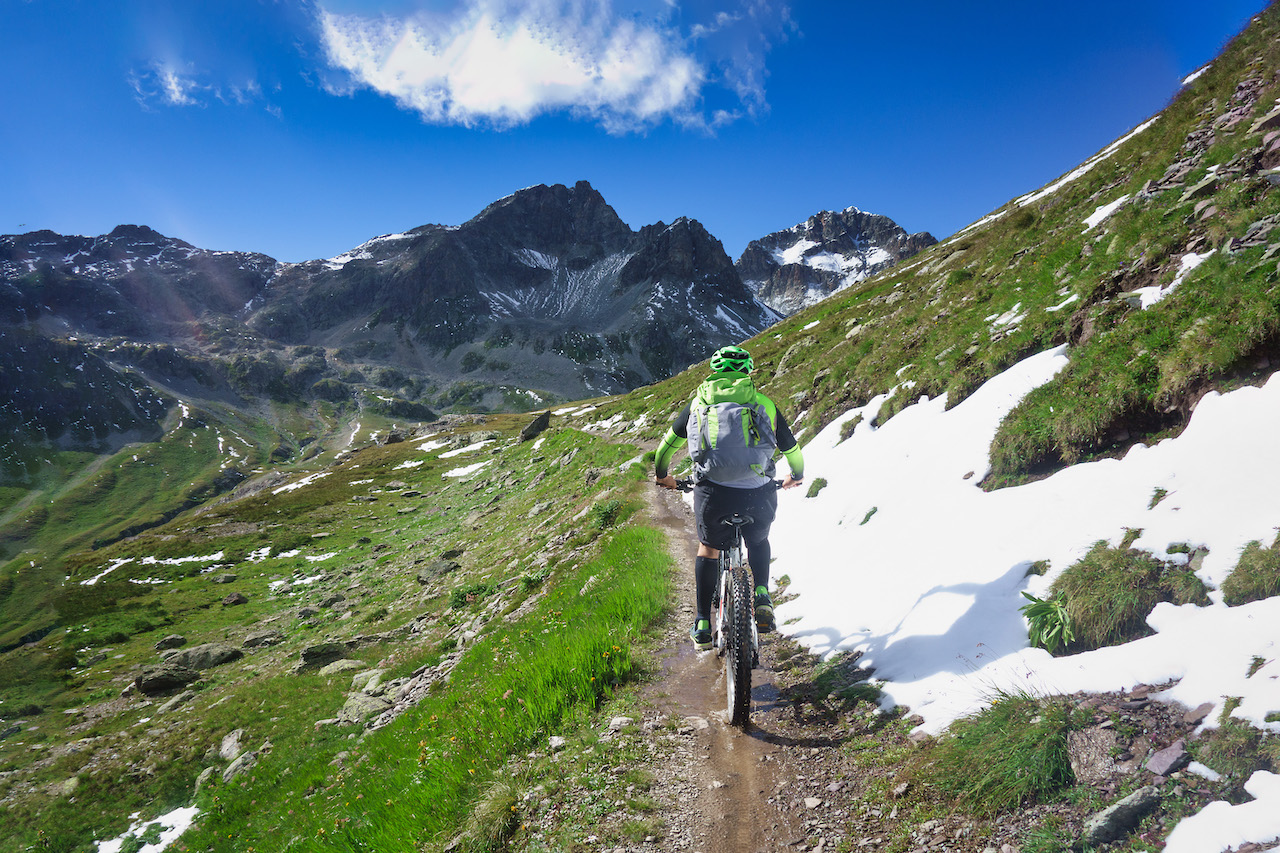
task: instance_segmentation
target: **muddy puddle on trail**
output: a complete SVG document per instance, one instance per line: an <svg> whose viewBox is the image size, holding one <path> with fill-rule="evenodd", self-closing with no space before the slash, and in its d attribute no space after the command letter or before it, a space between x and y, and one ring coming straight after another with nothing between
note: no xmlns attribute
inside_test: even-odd
<svg viewBox="0 0 1280 853"><path fill-rule="evenodd" d="M685 765L666 769L689 781L683 796L673 798L673 814L664 815L673 831L657 847L664 850L747 853L793 849L806 838L803 816L782 805L789 800L796 778L793 755L810 750L782 734L781 718L788 710L774 681L771 665L774 637L762 636L761 665L753 671L751 724L743 730L728 724L726 687L721 659L714 651L700 652L693 649L687 632L694 618L693 558L696 542L691 511L677 494L658 489L650 505L655 523L667 532L672 554L679 566L675 582L677 607L665 630L661 677L645 689L646 698L658 712L684 721L684 730L691 730L688 749L670 758Z"/></svg>

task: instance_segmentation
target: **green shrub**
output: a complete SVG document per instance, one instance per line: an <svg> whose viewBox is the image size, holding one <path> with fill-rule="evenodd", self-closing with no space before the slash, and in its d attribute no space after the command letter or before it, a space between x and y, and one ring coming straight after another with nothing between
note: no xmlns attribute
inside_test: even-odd
<svg viewBox="0 0 1280 853"><path fill-rule="evenodd" d="M1067 734L1073 727L1072 707L1064 701L1042 700L1024 693L999 695L988 708L957 721L922 760L919 772L937 789L955 799L958 806L979 815L990 815L1046 800L1075 783L1067 751Z"/></svg>
<svg viewBox="0 0 1280 853"><path fill-rule="evenodd" d="M1236 606L1253 601L1280 595L1280 548L1275 544L1266 549L1256 540L1246 545L1236 566L1222 584L1225 603L1229 606Z"/></svg>
<svg viewBox="0 0 1280 853"><path fill-rule="evenodd" d="M602 530L612 526L616 523L623 509L623 503L615 498L595 504L591 509L590 516L592 526L598 530Z"/></svg>
<svg viewBox="0 0 1280 853"><path fill-rule="evenodd" d="M481 600L496 590L496 586L482 582L477 582L452 590L450 597L450 607L457 609Z"/></svg>

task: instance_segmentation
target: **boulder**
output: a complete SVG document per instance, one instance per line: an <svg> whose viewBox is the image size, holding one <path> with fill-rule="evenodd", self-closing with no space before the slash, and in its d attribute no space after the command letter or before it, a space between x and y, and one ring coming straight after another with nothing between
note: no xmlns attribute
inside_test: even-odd
<svg viewBox="0 0 1280 853"><path fill-rule="evenodd" d="M158 709L158 713L162 714L167 713L188 702L195 697L196 693L191 690L186 690L166 702Z"/></svg>
<svg viewBox="0 0 1280 853"><path fill-rule="evenodd" d="M178 648L185 645L187 641L186 637L176 634L171 634L158 641L155 645L155 649L160 651Z"/></svg>
<svg viewBox="0 0 1280 853"><path fill-rule="evenodd" d="M247 596L239 592L233 592L228 595L222 600L222 604L228 607L241 605L247 603L249 600Z"/></svg>
<svg viewBox="0 0 1280 853"><path fill-rule="evenodd" d="M352 692L360 692L372 694L376 692L378 687L382 682L382 677L385 673L385 669L372 669L359 672L352 677L351 688Z"/></svg>
<svg viewBox="0 0 1280 853"><path fill-rule="evenodd" d="M251 770L256 763L259 753L252 751L242 753L224 770L222 775L224 782L230 782L237 777Z"/></svg>
<svg viewBox="0 0 1280 853"><path fill-rule="evenodd" d="M241 740L244 734L244 729L237 729L223 737L219 747L218 754L225 761L232 761L241 755L243 751Z"/></svg>
<svg viewBox="0 0 1280 853"><path fill-rule="evenodd" d="M294 671L300 671L308 669L318 669L345 657L346 649L345 643L333 641L305 647L301 652L301 661Z"/></svg>
<svg viewBox="0 0 1280 853"><path fill-rule="evenodd" d="M1158 804L1160 797L1159 790L1153 786L1145 786L1090 818L1086 822L1080 841L1085 848L1091 848L1120 839L1134 828L1144 815Z"/></svg>
<svg viewBox="0 0 1280 853"><path fill-rule="evenodd" d="M339 723L362 723L367 719L382 713L392 707L392 703L384 698L373 696L363 693L352 693L348 698L338 717Z"/></svg>
<svg viewBox="0 0 1280 853"><path fill-rule="evenodd" d="M533 439L547 429L550 425L551 413L549 409L541 413L532 421L523 428L520 434L520 441L527 441Z"/></svg>
<svg viewBox="0 0 1280 853"><path fill-rule="evenodd" d="M243 656L243 652L239 649L222 643L206 643L186 649L172 651L163 658L166 663L201 671L237 660Z"/></svg>
<svg viewBox="0 0 1280 853"><path fill-rule="evenodd" d="M160 696L199 680L199 673L192 668L166 661L158 666L146 667L134 682L134 686L146 696Z"/></svg>
<svg viewBox="0 0 1280 853"><path fill-rule="evenodd" d="M1192 200L1203 198L1212 194L1217 190L1217 179L1213 176L1209 176L1184 192L1179 203L1185 203Z"/></svg>
<svg viewBox="0 0 1280 853"><path fill-rule="evenodd" d="M420 584L426 585L432 582L437 577L451 573L461 568L461 564L452 559L437 559L429 563L417 573L417 579Z"/></svg>
<svg viewBox="0 0 1280 853"><path fill-rule="evenodd" d="M1272 110L1264 116L1256 120L1251 127L1250 133L1255 134L1263 130L1271 130L1280 127L1280 107Z"/></svg>
<svg viewBox="0 0 1280 853"><path fill-rule="evenodd" d="M281 643L284 639L283 635L280 631L272 629L253 633L247 636L243 642L243 646L249 648L258 648L265 647Z"/></svg>
<svg viewBox="0 0 1280 853"><path fill-rule="evenodd" d="M335 675L364 669L366 664L358 660L344 658L325 665L320 669L319 674L323 676Z"/></svg>

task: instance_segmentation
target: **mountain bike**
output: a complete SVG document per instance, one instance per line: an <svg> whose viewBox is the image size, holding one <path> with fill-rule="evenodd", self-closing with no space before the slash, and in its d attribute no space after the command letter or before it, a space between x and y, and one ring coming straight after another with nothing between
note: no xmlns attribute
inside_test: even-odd
<svg viewBox="0 0 1280 853"><path fill-rule="evenodd" d="M752 670L758 663L759 637L754 615L754 594L751 570L747 564L743 547L742 528L753 523L751 516L736 513L722 522L735 528L735 544L719 553L720 580L711 602L715 616L713 622L713 646L725 661L727 711L732 725L744 727L749 723Z"/></svg>
<svg viewBox="0 0 1280 853"><path fill-rule="evenodd" d="M759 635L754 615L754 582L746 557L742 530L755 522L751 516L739 512L721 520L734 529L734 543L729 549L721 549L719 559L719 581L712 597L712 641L718 655L725 660L726 710L732 724L744 728L749 723L752 670L759 662ZM682 491L692 490L692 481L682 480L677 482Z"/></svg>

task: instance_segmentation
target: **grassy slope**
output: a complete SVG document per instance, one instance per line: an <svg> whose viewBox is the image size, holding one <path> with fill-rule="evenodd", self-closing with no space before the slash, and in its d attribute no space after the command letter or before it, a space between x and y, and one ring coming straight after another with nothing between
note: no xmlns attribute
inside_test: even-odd
<svg viewBox="0 0 1280 853"><path fill-rule="evenodd" d="M205 766L224 766L208 754L232 728L245 729L252 748L273 744L244 786L213 784L202 798L208 817L192 835L192 849L276 849L281 836L348 850L360 838L384 850L454 832L469 802L498 779L507 753L521 752L585 711L635 669L630 646L666 603L667 558L659 536L629 521L643 480L639 467L622 468L639 451L568 429L552 431L538 449L514 436L527 417L493 419L492 430L444 437L458 446L489 438L493 443L453 460L425 453L409 442L371 446L317 471L326 475L295 491L265 491L187 515L141 536L65 559L72 578L55 600L63 625L37 645L4 655L0 707L18 709L22 732L0 742L0 770L17 772L0 783L17 830L0 842L3 851L46 842L54 849L82 849L91 832L119 832L132 809L152 810L189 801L195 775ZM351 788L330 764L339 751L352 751L352 727L313 726L342 708L351 675L289 674L307 644L366 637L350 655L397 678L459 656L451 681L467 689L433 693L401 721L363 739L351 759L380 769ZM157 663L156 640L176 630L195 642L224 641L238 647L248 632L279 628L285 642L206 673L190 703L161 716L153 702L115 699L143 665ZM444 477L448 470L488 460L490 466L469 478ZM89 588L76 583L129 556L134 558ZM238 577L233 584L215 584L203 570L214 564ZM219 554L221 559L171 564L142 559ZM307 617L297 608L345 595L345 600ZM79 780L73 796L51 796L49 786ZM245 558L266 546L286 555L255 562ZM232 607L220 602L230 590L247 595L249 603ZM459 569L438 558L459 550ZM412 640L393 634L413 624Z"/></svg>
<svg viewBox="0 0 1280 853"><path fill-rule="evenodd" d="M636 636L661 605L663 565L631 562L657 546L630 520L615 530L592 505L633 505L642 475L617 468L639 451L560 429L538 450L512 441L515 419L485 425L500 432L490 467L470 480L440 477L454 462L434 458L419 468L395 467L423 457L408 444L371 447L327 470L330 475L299 491L254 496L181 517L145 536L91 552L75 550L124 521L91 495L93 479L65 495L70 546L51 527L43 544L76 579L94 574L113 557L182 556L304 545L301 555L233 566L250 603L234 609L218 603L228 590L181 566L128 564L88 595L69 585L56 603L67 624L39 644L4 656L0 698L30 724L0 743L0 770L18 772L0 782L17 828L0 850L44 841L54 849L82 849L90 831L116 832L128 810L184 803L211 747L232 728L244 728L253 747L269 739L273 747L251 777L201 795L206 815L190 849L216 849L228 833L264 850L296 837L300 846L429 845L457 831L469 802L501 802L505 760L594 705L606 685L630 676L625 644L590 633L595 619L574 607L640 603L612 617L624 637ZM1228 253L1228 243L1280 206L1271 185L1250 168L1224 175L1258 157L1263 135L1249 129L1280 93L1270 81L1280 64L1277 13L1271 9L1150 127L1060 190L1024 207L1012 202L993 219L778 325L749 343L770 393L809 435L847 408L897 388L880 417L887 417L921 394L947 394L952 403L1031 351L1071 341L1071 367L1016 409L994 444L995 484L1011 482L1181 426L1200 393L1268 374L1264 357L1274 350L1280 299L1267 244ZM347 729L311 726L342 706L347 678L284 674L305 644L400 627L420 616L413 642L377 641L355 654L395 676L454 659L459 638L478 628L452 683L471 685L499 738L478 741L458 725L458 693L443 687L426 705L356 745ZM284 630L286 642L207 676L193 701L160 719L150 705L111 702L139 666L155 660L154 641L177 629L195 641L241 638L263 626ZM632 427L628 439L655 439L702 374L696 367L667 382L599 403L590 418ZM1238 81L1258 77L1251 116L1197 155L1185 147L1189 132L1211 125L1233 106ZM1137 312L1121 295L1138 287L1172 280L1184 252L1220 250L1157 307ZM320 590L348 595L351 616L297 617L297 605L319 601ZM1141 186L1187 156L1193 165L1182 187L1140 197ZM416 576L443 552L462 547L462 569L420 583ZM104 466L118 481L98 497L178 486L162 480L119 481L128 471ZM1128 194L1132 201L1087 234L1082 221L1100 206ZM1207 197L1181 202L1181 196L1217 164L1221 178ZM546 637L570 639L579 664L571 674L560 667L565 651L546 646ZM74 777L82 787L70 799L50 794L48 786ZM392 498L393 479L421 488L425 499ZM106 809L108 783L124 791L120 810ZM519 718L522 689L545 698ZM293 593L272 591L271 580L294 578ZM20 590L11 583L0 590L11 606ZM312 565L304 558L333 551L341 555ZM121 504L110 509L136 518L141 508ZM312 590L296 581L323 574ZM431 778L430 801L416 790Z"/></svg>
<svg viewBox="0 0 1280 853"><path fill-rule="evenodd" d="M1227 251L1255 223L1280 211L1280 193L1262 173L1264 130L1250 132L1254 119L1266 115L1280 93L1274 74L1280 67L1280 15L1274 7L1230 45L1209 71L1180 93L1153 124L1055 192L1025 205L1012 202L988 218L901 265L787 319L748 343L773 398L812 432L855 404L893 391L880 416L885 419L922 395L946 395L953 406L983 382L1029 354L1071 341L1071 366L1016 409L993 444L994 485L1016 482L1095 455L1118 452L1136 441L1179 429L1204 391L1266 378L1280 354L1280 287L1270 246L1280 241L1275 233L1254 247ZM1185 253L1219 250L1167 298L1146 311L1133 308L1124 295L1146 285L1171 283ZM639 392L604 410L634 416L690 390L697 376L687 375L649 391ZM1142 196L1142 186L1184 159L1191 167L1180 186ZM1126 194L1130 202L1086 233L1085 218ZM1250 114L1233 128L1213 127L1221 117L1242 104ZM1182 197L1217 167L1216 187L1184 202ZM1208 128L1215 139L1204 151L1187 145L1188 135ZM1251 78L1259 82L1247 98L1237 97L1237 83ZM653 422L650 438L660 433L662 424ZM1003 324L1002 315L1020 318Z"/></svg>

